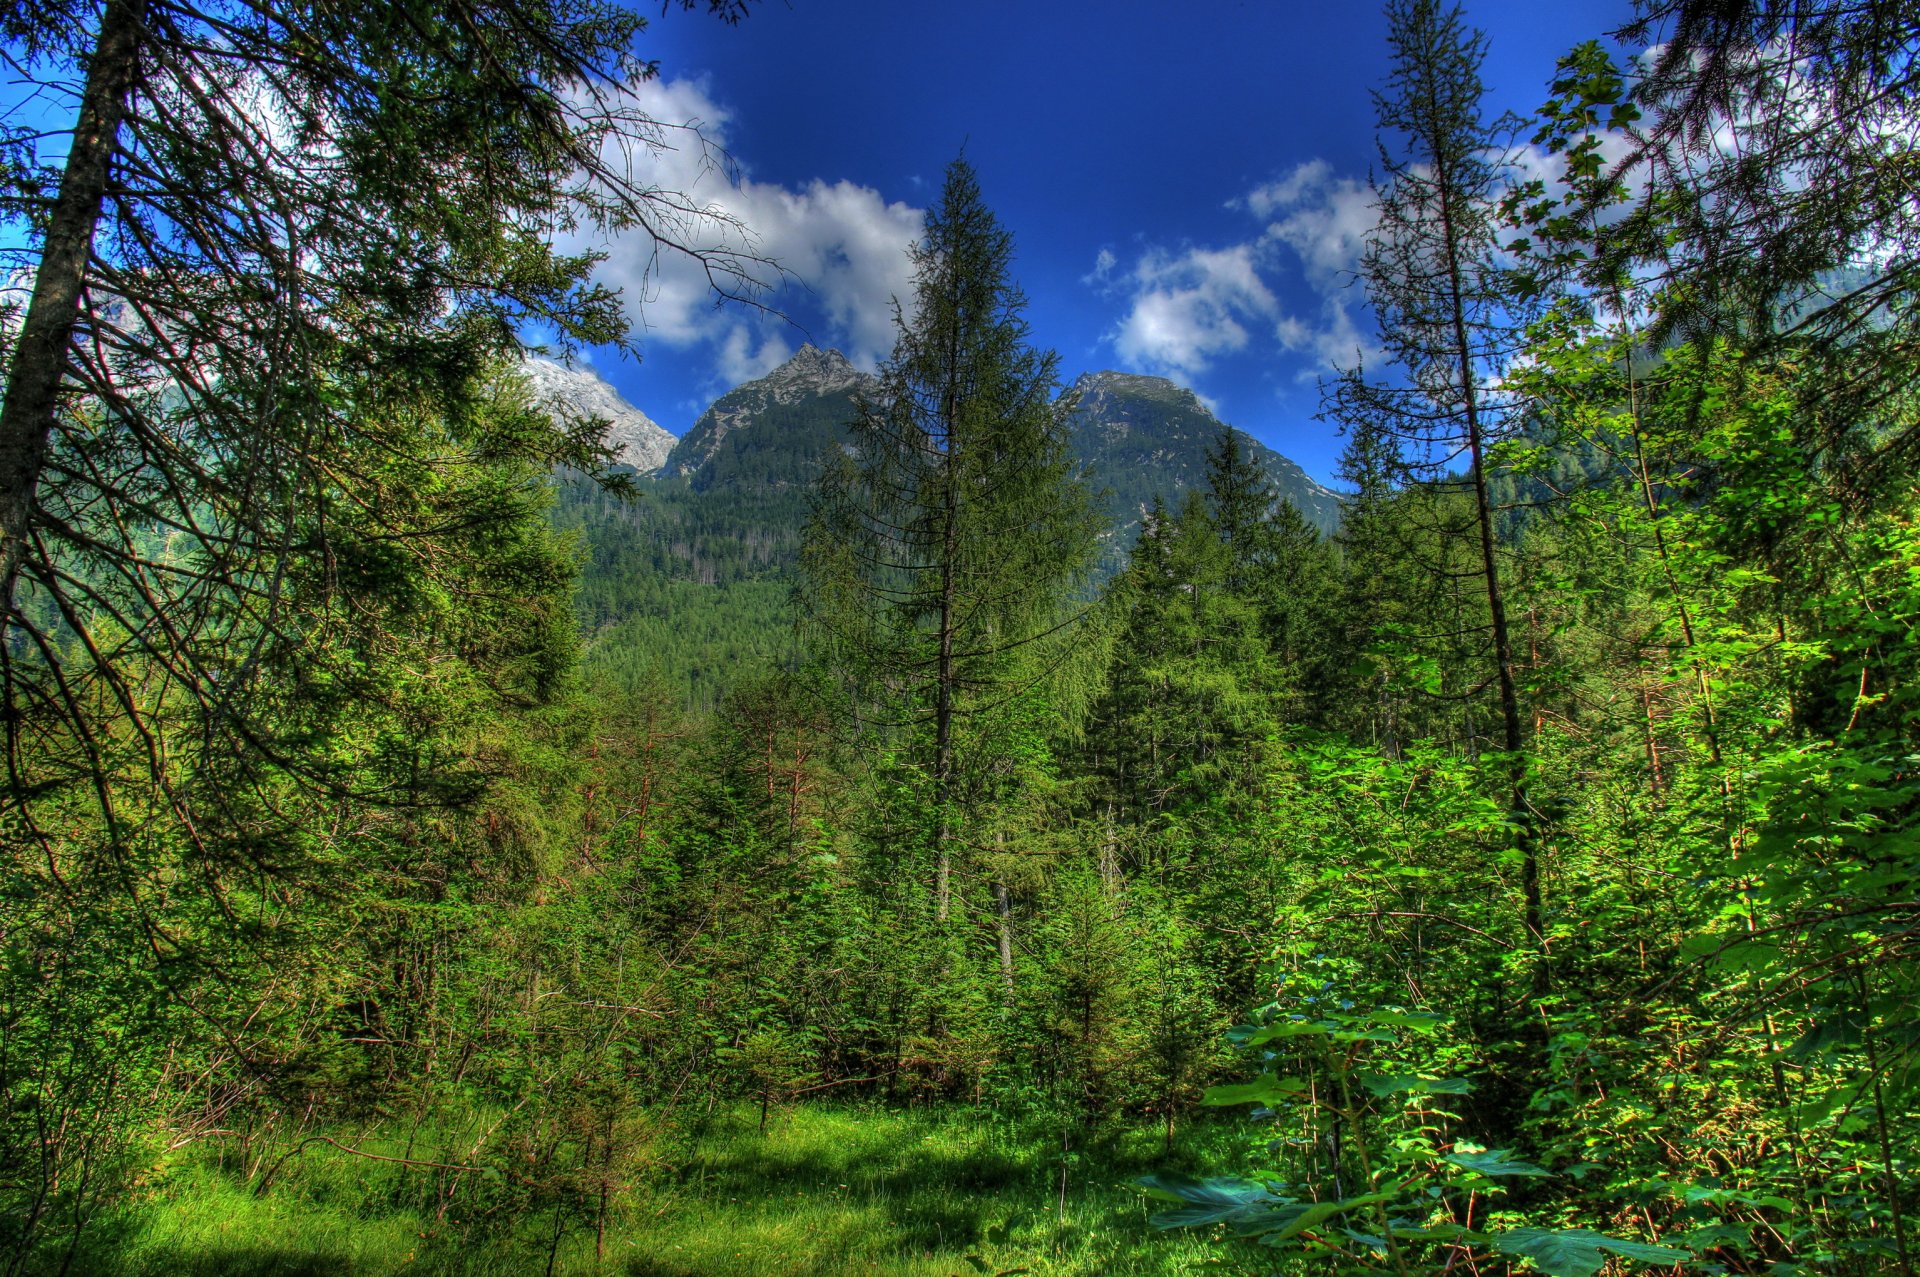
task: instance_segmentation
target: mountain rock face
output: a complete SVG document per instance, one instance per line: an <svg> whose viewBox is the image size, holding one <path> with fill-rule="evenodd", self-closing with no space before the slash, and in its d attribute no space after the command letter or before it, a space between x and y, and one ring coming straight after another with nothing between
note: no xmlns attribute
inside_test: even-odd
<svg viewBox="0 0 1920 1277"><path fill-rule="evenodd" d="M822 350L808 343L778 368L723 395L708 408L673 449L662 472L666 476L689 476L696 490L743 482L763 483L778 487L812 485L821 451L839 441L857 394L876 385L875 379L857 369L837 350Z"/></svg>
<svg viewBox="0 0 1920 1277"><path fill-rule="evenodd" d="M624 399L613 387L587 367L568 367L546 358L528 357L522 366L538 402L564 416L575 418L601 418L611 422L606 439L615 448L618 461L645 475L659 471L677 442L674 436Z"/></svg>
<svg viewBox="0 0 1920 1277"><path fill-rule="evenodd" d="M1094 485L1107 490L1108 514L1122 544L1131 542L1131 532L1157 495L1172 504L1188 489L1203 488L1207 481L1207 454L1226 427L1191 391L1160 377L1108 371L1084 374L1069 388L1070 422L1076 458L1091 471ZM1311 479L1294 461L1247 437L1247 452L1264 468L1279 496L1294 505L1310 523L1329 534L1338 525L1341 501L1335 493Z"/></svg>

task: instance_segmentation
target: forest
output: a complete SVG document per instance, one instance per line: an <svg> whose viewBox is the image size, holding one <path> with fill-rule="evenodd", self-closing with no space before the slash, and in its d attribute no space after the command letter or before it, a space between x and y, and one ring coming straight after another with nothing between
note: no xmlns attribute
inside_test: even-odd
<svg viewBox="0 0 1920 1277"><path fill-rule="evenodd" d="M1073 460L1060 362L1030 325L1010 228L967 156L946 164L879 377L823 429L817 478L771 507L793 535L750 543L615 467L602 421L550 417L515 368L526 344L568 351L626 339L625 312L560 228L614 227L699 261L715 291L754 303L752 240L702 241L695 202L646 178L662 129L621 95L651 75L641 14L607 0L282 5L264 0L21 0L0 17L7 67L71 111L0 122L5 394L0 410L0 1270L7 1274L1271 1274L1914 1277L1920 1272L1920 208L1920 11L1899 0L1651 0L1539 73L1543 103L1524 121L1486 108L1484 33L1442 0L1389 0L1370 231L1357 273L1385 358L1327 373L1320 413L1343 440L1339 526L1329 535L1278 494L1231 429L1210 447L1203 487L1143 509L1129 546L1109 544L1102 481ZM678 562L772 565L711 617ZM743 0L680 0L676 20L752 24ZM685 644L636 644L623 622L651 616Z"/></svg>

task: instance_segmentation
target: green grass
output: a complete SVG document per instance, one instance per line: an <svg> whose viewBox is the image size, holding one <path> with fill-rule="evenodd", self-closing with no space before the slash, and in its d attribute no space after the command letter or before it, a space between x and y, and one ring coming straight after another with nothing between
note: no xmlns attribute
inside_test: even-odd
<svg viewBox="0 0 1920 1277"><path fill-rule="evenodd" d="M731 1275L935 1277L992 1273L1151 1275L1232 1271L1221 1250L1201 1235L1160 1233L1145 1221L1157 1207L1130 1184L1156 1166L1213 1167L1229 1163L1236 1136L1228 1127L1200 1127L1167 1159L1157 1132L1117 1132L1071 1154L1062 1209L1058 1134L1025 1129L978 1111L802 1107L776 1116L763 1136L749 1111L726 1112L682 1138L669 1161L628 1195L609 1223L604 1262L596 1262L592 1234L582 1227L562 1236L553 1272L641 1277L727 1277ZM445 1221L395 1206L398 1171L321 1147L302 1153L263 1198L203 1155L169 1168L151 1183L136 1206L98 1223L73 1271L109 1277L364 1277L389 1273L514 1277L547 1269L551 1215L476 1229L453 1210Z"/></svg>

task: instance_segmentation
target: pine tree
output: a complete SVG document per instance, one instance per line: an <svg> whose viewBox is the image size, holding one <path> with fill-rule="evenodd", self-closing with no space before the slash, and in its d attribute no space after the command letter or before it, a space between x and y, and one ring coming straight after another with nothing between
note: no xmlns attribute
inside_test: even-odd
<svg viewBox="0 0 1920 1277"><path fill-rule="evenodd" d="M1228 553L1227 585L1243 594L1249 590L1266 544L1262 531L1276 504L1277 494L1268 476L1245 446L1240 432L1226 426L1206 453L1208 510Z"/></svg>
<svg viewBox="0 0 1920 1277"><path fill-rule="evenodd" d="M1174 814L1215 801L1230 803L1247 796L1258 767L1260 743L1277 730L1273 673L1255 602L1227 584L1232 557L1200 491L1189 491L1178 513L1170 515L1157 499L1113 593L1125 615L1104 693L1095 708L1087 747L1115 813L1149 839Z"/></svg>
<svg viewBox="0 0 1920 1277"><path fill-rule="evenodd" d="M976 804L974 759L996 713L1028 693L1057 685L1070 660L1081 606L1074 602L1092 562L1097 515L1070 456L1066 425L1056 409L1056 357L1029 346L1024 296L1010 278L1013 242L983 201L973 168L956 159L912 259L916 269L913 305L898 312L898 340L875 391L849 426L849 447L825 471L803 551L803 583L796 596L819 653L845 668L875 724L905 731L929 783L935 917L943 922L949 910L955 827Z"/></svg>
<svg viewBox="0 0 1920 1277"><path fill-rule="evenodd" d="M1262 677L1255 679L1251 670L1242 676L1271 695L1297 701L1296 691L1325 671L1316 668L1322 656L1334 574L1333 559L1326 542L1291 502L1281 499L1268 474L1246 446L1242 434L1228 426L1207 453L1207 509L1224 551L1224 586L1249 607L1265 650L1261 657Z"/></svg>
<svg viewBox="0 0 1920 1277"><path fill-rule="evenodd" d="M0 46L46 102L73 101L74 139L57 174L29 162L33 133L9 130L0 178L0 212L15 232L0 255L32 278L31 299L7 334L0 421L0 708L14 788L57 740L88 741L136 723L157 670L199 721L173 746L221 766L235 757L336 795L343 778L312 725L272 721L268 673L312 659L345 583L403 628L468 525L454 519L432 534L404 524L415 493L392 490L458 460L527 462L535 484L557 463L600 470L608 457L596 433L523 412L511 437L483 420L530 323L571 342L621 339L619 298L589 280L593 260L556 250L556 226L633 229L692 252L738 283L742 258L698 247L716 226L669 192L649 189L618 156L664 138L658 126L617 103L613 91L650 73L631 54L642 20L594 0L560 6L455 3L432 15L392 4L279 8L229 0L193 6L145 0L47 0L0 18ZM119 838L98 750L69 780L96 793L99 819ZM180 818L203 826L220 815L181 801ZM163 747L154 741L147 771L164 787ZM377 646L382 636L364 627L345 640Z"/></svg>
<svg viewBox="0 0 1920 1277"><path fill-rule="evenodd" d="M1332 546L1291 502L1280 501L1262 528L1262 538L1266 545L1265 569L1257 580L1257 603L1278 692L1285 697L1290 721L1317 721L1311 703L1314 690L1327 682L1334 643L1335 602L1338 588L1338 570Z"/></svg>
<svg viewBox="0 0 1920 1277"><path fill-rule="evenodd" d="M1508 758L1512 820L1522 867L1526 943L1535 951L1534 989L1545 992L1547 975L1535 818L1528 803L1525 732L1489 474L1492 450L1506 433L1515 405L1500 393L1494 376L1512 356L1522 333L1516 303L1500 258L1498 207L1510 184L1511 163L1503 143L1512 123L1483 118L1480 70L1488 47L1484 34L1467 26L1461 10L1429 0L1388 0L1393 69L1386 90L1375 94L1385 178L1377 186L1379 221L1364 254L1363 269L1384 345L1403 376L1392 382L1371 381L1356 369L1331 387L1329 416L1395 437L1411 470L1430 482L1450 482L1454 465L1463 461L1484 610L1490 672L1497 691L1500 747ZM1448 502L1431 507L1443 522L1448 520Z"/></svg>

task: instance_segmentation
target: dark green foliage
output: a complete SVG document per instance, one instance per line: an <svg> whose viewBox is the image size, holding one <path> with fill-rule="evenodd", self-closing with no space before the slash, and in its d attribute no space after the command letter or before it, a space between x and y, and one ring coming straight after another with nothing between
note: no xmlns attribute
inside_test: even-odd
<svg viewBox="0 0 1920 1277"><path fill-rule="evenodd" d="M979 811L1003 741L1021 714L1025 695L1066 692L1084 611L1075 598L1091 566L1096 525L1092 504L1069 456L1067 429L1055 405L1056 357L1028 346L1023 296L1011 279L1012 240L983 202L972 167L956 159L928 222L926 240L914 248L916 309L911 323L901 314L896 348L848 429L849 449L835 452L822 478L795 598L816 656L848 678L859 713L890 731L927 785L936 918L948 918L953 839Z"/></svg>

